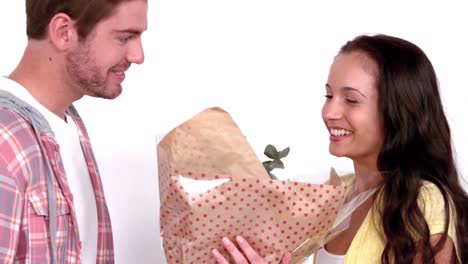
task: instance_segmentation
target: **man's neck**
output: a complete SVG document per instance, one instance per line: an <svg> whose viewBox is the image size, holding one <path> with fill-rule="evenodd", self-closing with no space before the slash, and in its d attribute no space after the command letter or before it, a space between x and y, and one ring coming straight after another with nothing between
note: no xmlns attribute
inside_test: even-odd
<svg viewBox="0 0 468 264"><path fill-rule="evenodd" d="M61 118L65 120L65 113L72 103L83 96L74 91L71 86L66 83L64 75L66 74L63 58L51 53L46 55L42 48L40 53L35 46L28 44L23 56L17 67L8 77L25 87L29 92L38 102ZM35 45L42 45L37 43Z"/></svg>

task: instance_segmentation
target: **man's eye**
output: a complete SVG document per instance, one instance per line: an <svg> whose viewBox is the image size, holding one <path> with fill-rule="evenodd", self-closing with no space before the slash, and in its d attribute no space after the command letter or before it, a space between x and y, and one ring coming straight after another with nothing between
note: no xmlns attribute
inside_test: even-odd
<svg viewBox="0 0 468 264"><path fill-rule="evenodd" d="M331 95L327 95L329 94L325 95L326 99L329 100L333 98L333 96Z"/></svg>
<svg viewBox="0 0 468 264"><path fill-rule="evenodd" d="M128 42L132 37L133 36L127 36L123 37L120 37L118 38L120 42L124 44Z"/></svg>

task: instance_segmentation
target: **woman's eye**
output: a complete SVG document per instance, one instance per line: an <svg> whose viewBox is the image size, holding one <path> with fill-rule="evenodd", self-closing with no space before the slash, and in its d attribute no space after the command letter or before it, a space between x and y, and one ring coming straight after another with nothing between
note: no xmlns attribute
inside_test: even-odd
<svg viewBox="0 0 468 264"><path fill-rule="evenodd" d="M355 99L351 98L346 98L346 100L348 103L355 104L359 103L359 101Z"/></svg>
<svg viewBox="0 0 468 264"><path fill-rule="evenodd" d="M329 94L325 95L326 99L329 100L333 98L333 96L331 95L327 95Z"/></svg>

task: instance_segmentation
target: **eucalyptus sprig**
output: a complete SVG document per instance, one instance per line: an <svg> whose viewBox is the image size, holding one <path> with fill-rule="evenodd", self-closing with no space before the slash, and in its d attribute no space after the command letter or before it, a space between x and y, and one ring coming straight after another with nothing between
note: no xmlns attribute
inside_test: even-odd
<svg viewBox="0 0 468 264"><path fill-rule="evenodd" d="M277 180L278 179L271 171L278 168L280 169L284 169L284 165L281 159L285 157L289 154L290 148L288 147L280 151L277 150L277 148L270 144L265 147L264 154L272 160L261 162L268 173L271 179Z"/></svg>

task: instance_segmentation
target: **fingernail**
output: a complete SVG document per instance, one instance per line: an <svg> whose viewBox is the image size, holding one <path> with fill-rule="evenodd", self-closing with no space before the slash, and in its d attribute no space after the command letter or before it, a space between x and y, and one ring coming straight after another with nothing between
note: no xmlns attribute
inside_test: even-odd
<svg viewBox="0 0 468 264"><path fill-rule="evenodd" d="M214 256L216 257L220 255L219 251L216 249L212 249L211 251Z"/></svg>
<svg viewBox="0 0 468 264"><path fill-rule="evenodd" d="M230 240L228 238L224 237L222 238L222 242L223 242L225 246L230 246L231 244Z"/></svg>
<svg viewBox="0 0 468 264"><path fill-rule="evenodd" d="M245 241L241 236L237 236L236 239L239 244L241 244L245 242Z"/></svg>

